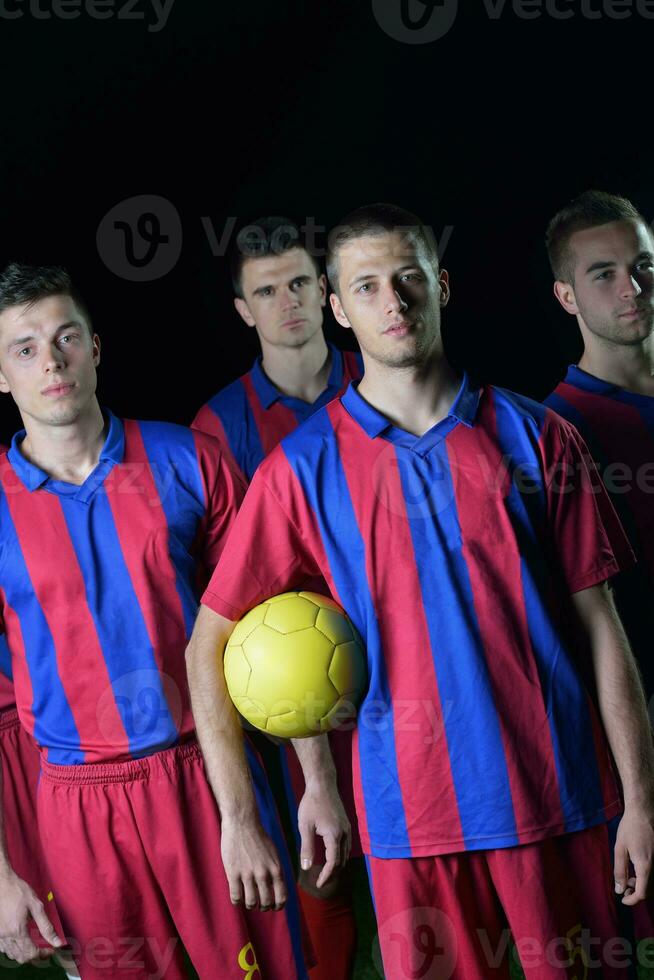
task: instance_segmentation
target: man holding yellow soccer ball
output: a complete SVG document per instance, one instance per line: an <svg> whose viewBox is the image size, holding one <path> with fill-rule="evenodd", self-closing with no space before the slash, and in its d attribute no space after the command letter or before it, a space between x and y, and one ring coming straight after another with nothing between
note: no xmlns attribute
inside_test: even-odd
<svg viewBox="0 0 654 980"><path fill-rule="evenodd" d="M440 268L433 236L414 215L390 205L374 205L349 214L331 236L328 266L335 319L355 332L364 357L365 376L288 437L258 468L206 593L187 655L195 719L214 792L230 787L231 803L250 821L252 810L238 725L223 682L222 653L237 620L267 597L297 588L310 576L321 574L360 634L367 651L369 686L360 710L354 744L354 779L359 827L374 897L386 977L431 976L469 980L510 977L507 950L509 928L528 980L561 980L582 956L587 975L617 980L625 971L614 957L617 932L611 879L626 905L634 905L646 895L654 851L654 759L646 709L634 661L605 583L634 558L607 496L584 461L585 447L576 430L550 410L524 397L459 376L445 358L440 330L441 312L449 298L449 275ZM331 837L339 815L323 737L298 742L308 782L300 814ZM253 901L269 879L268 864L234 845L222 853L235 900ZM623 810L612 868L608 856L606 822ZM622 798L612 769L611 752L622 783Z"/></svg>

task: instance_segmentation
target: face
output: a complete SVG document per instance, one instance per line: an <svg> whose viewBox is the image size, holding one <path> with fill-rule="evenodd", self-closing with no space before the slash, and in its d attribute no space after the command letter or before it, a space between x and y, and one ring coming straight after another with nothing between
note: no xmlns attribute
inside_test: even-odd
<svg viewBox="0 0 654 980"><path fill-rule="evenodd" d="M96 394L96 370L100 357L100 343L97 335L91 336L86 322L70 297L56 294L33 303L10 307L0 314L0 391L11 394L19 409L25 425L31 421L50 426L71 425L89 406Z"/></svg>
<svg viewBox="0 0 654 980"><path fill-rule="evenodd" d="M363 353L373 360L390 367L408 367L421 365L441 343L441 310L449 299L448 273L439 269L424 245L399 232L385 232L350 240L338 250L339 293L330 296L334 315L340 324L353 329Z"/></svg>
<svg viewBox="0 0 654 980"><path fill-rule="evenodd" d="M304 346L323 326L323 310L326 300L326 281L324 275L319 276L310 257L304 249L296 248L279 255L245 260L242 269L241 280L243 299L235 299L236 308L245 322L256 329L262 343L277 347L294 348Z"/></svg>
<svg viewBox="0 0 654 980"><path fill-rule="evenodd" d="M555 283L555 293L564 308L577 316L586 341L592 343L594 338L604 345L627 346L640 344L650 335L654 321L654 245L649 229L640 221L619 221L576 232L571 236L570 245L574 261L574 280L572 284L561 282Z"/></svg>

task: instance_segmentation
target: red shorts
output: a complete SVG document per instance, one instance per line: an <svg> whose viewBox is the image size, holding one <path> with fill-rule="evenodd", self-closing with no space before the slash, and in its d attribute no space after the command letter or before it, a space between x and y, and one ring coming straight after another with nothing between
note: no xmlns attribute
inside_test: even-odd
<svg viewBox="0 0 654 980"><path fill-rule="evenodd" d="M352 731L333 730L328 736L336 770L338 789L352 828L352 838L351 857L359 857L363 854L359 833L354 800L352 770ZM297 822L297 810L305 789L304 778L300 764L292 745L281 747L281 759L285 782L287 799L299 853L300 840ZM314 840L314 864L321 865L325 863L325 854L323 841L321 837L316 836Z"/></svg>
<svg viewBox="0 0 654 980"><path fill-rule="evenodd" d="M413 977L443 980L509 980L509 944L511 934L527 980L560 980L595 976L604 980L624 980L630 952L619 937L613 898L613 876L608 854L606 825L518 847L412 859L366 858L378 923L380 949L386 976L398 980Z"/></svg>
<svg viewBox="0 0 654 980"><path fill-rule="evenodd" d="M122 763L61 766L43 762L38 801L40 827L61 918L84 980L126 978L180 980L185 977L180 938L199 976L239 980L260 975L268 980L300 980L306 977L298 906L290 864L263 772L252 750L247 749L262 822L277 846L285 869L290 899L284 912L249 911L232 905L220 854L220 818L197 743L192 742L137 760Z"/></svg>
<svg viewBox="0 0 654 980"><path fill-rule="evenodd" d="M33 740L20 724L16 709L0 712L0 761L3 778L3 817L7 848L10 863L15 872L31 886L45 906L47 913L56 929L63 935L60 922L50 896L51 889L42 855L37 822L36 799L40 768L39 752ZM34 925L30 931L33 939L42 949L48 946Z"/></svg>

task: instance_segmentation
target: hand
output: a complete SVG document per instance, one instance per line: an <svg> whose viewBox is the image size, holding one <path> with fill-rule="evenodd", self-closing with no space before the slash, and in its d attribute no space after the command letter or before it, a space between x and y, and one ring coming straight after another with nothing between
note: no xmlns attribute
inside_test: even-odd
<svg viewBox="0 0 654 980"><path fill-rule="evenodd" d="M323 838L325 849L326 862L316 882L318 888L327 883L336 871L344 867L349 858L351 846L351 827L335 784L307 787L298 809L298 823L301 840L301 849L300 860L303 871L309 869L313 862L314 832Z"/></svg>
<svg viewBox="0 0 654 980"><path fill-rule="evenodd" d="M54 950L39 949L30 937L28 929L29 920L33 919L43 939L53 947L57 948L63 946L64 942L57 934L45 911L43 904L28 884L20 878L10 869L6 869L0 876L0 952L18 963L23 964L36 958L48 958Z"/></svg>
<svg viewBox="0 0 654 980"><path fill-rule="evenodd" d="M262 911L282 909L287 901L287 889L278 855L274 845L259 823L253 820L245 823L223 818L221 833L221 854L228 881L231 901L235 905L245 904L246 909L258 908Z"/></svg>
<svg viewBox="0 0 654 980"><path fill-rule="evenodd" d="M614 853L614 872L616 893L623 896L622 904L633 906L647 897L648 887L654 855L654 829L652 817L646 809L631 805L626 807L618 828ZM633 865L634 875L629 875L629 862Z"/></svg>

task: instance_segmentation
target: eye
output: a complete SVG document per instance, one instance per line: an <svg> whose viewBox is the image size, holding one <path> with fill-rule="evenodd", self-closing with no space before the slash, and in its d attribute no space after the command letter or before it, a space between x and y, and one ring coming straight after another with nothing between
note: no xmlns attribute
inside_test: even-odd
<svg viewBox="0 0 654 980"><path fill-rule="evenodd" d="M605 280L609 278L612 274L612 270L604 270L606 271L600 273L595 277L596 281Z"/></svg>
<svg viewBox="0 0 654 980"><path fill-rule="evenodd" d="M298 280L294 280L292 284L293 288L298 288L304 285L304 280L300 279L296 279Z"/></svg>
<svg viewBox="0 0 654 980"><path fill-rule="evenodd" d="M646 271L654 267L654 260L647 258L649 259L644 259L637 263L637 270L642 271Z"/></svg>
<svg viewBox="0 0 654 980"><path fill-rule="evenodd" d="M401 276L401 279L405 281L421 281L422 277L416 273L406 273Z"/></svg>
<svg viewBox="0 0 654 980"><path fill-rule="evenodd" d="M364 283L358 288L357 292L364 293L369 293L372 289L372 283Z"/></svg>
<svg viewBox="0 0 654 980"><path fill-rule="evenodd" d="M18 351L18 356L21 357L28 357L31 353L33 348L29 347L25 347Z"/></svg>

